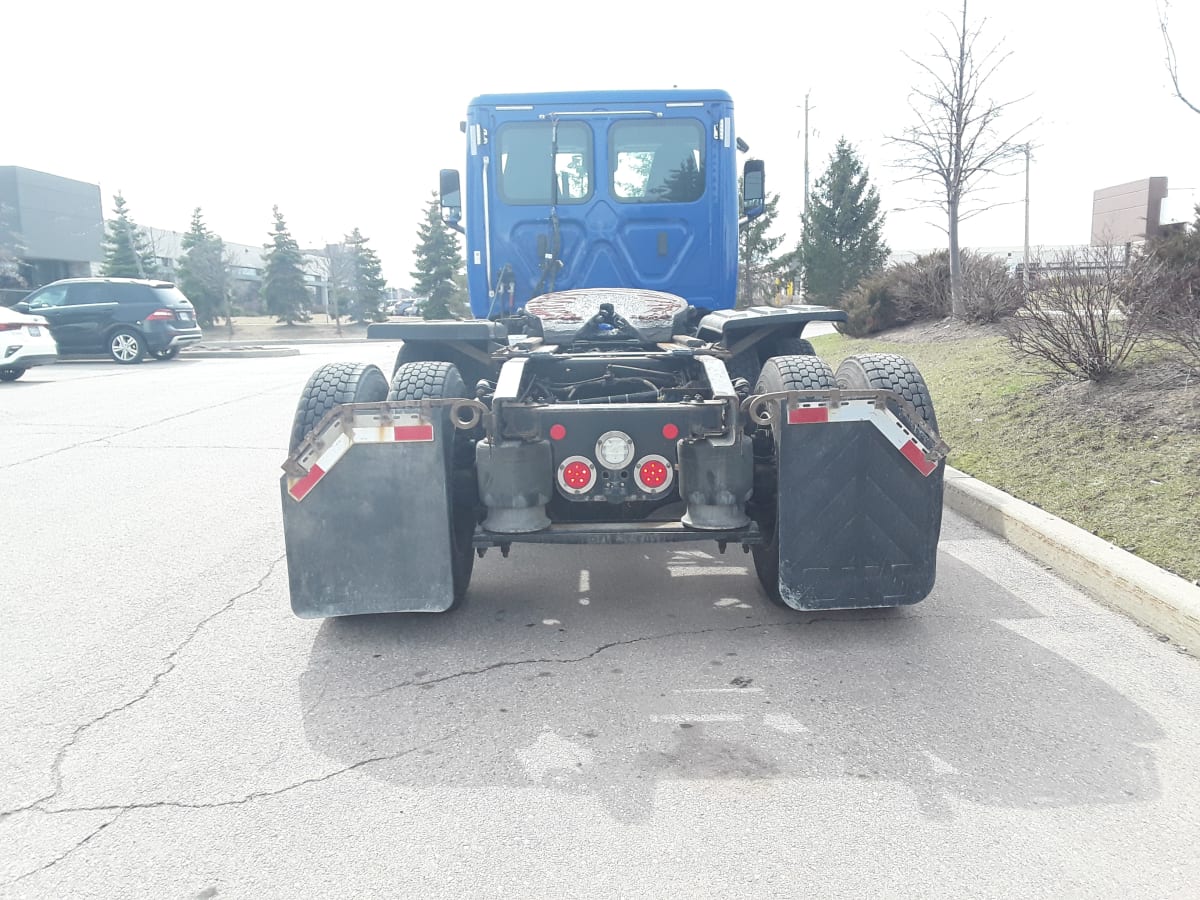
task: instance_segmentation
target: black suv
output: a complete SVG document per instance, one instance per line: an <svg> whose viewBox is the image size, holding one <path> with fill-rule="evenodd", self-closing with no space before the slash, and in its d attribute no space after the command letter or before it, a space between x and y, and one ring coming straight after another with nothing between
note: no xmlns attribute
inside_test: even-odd
<svg viewBox="0 0 1200 900"><path fill-rule="evenodd" d="M175 285L169 282L120 278L77 278L57 281L38 289L14 307L46 318L61 355L106 353L119 364L139 363L148 354L163 360L174 358L182 347L202 340L202 332L196 321L194 306Z"/></svg>

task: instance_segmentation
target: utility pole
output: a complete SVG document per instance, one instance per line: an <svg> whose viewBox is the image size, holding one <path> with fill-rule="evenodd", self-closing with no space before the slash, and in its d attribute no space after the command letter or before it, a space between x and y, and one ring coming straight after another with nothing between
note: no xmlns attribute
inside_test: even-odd
<svg viewBox="0 0 1200 900"><path fill-rule="evenodd" d="M802 213L802 222L807 224L810 202L809 147L810 126L809 117L811 108L810 101L811 89L806 91L804 100L803 157L803 167L804 191ZM798 297L802 295L798 270L792 272L791 276L794 281L793 296Z"/></svg>
<svg viewBox="0 0 1200 900"><path fill-rule="evenodd" d="M809 115L810 109L809 98L812 90L805 93L804 120L804 156L803 160L804 176L804 186L803 213L807 222L809 207L810 181L809 176Z"/></svg>
<svg viewBox="0 0 1200 900"><path fill-rule="evenodd" d="M1027 141L1024 147L1025 157L1025 210L1023 259L1022 266L1023 286L1027 292L1029 286L1030 242L1030 178L1031 144Z"/></svg>

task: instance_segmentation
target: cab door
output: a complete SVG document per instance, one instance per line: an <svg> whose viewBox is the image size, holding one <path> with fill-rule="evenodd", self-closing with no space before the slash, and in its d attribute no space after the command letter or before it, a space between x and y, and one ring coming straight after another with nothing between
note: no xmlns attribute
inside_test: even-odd
<svg viewBox="0 0 1200 900"><path fill-rule="evenodd" d="M703 120L689 116L646 119L616 119L608 127L606 152L611 202L619 223L613 236L613 248L626 278L635 285L671 292L687 298L695 305L712 307L715 278L711 270L718 256L711 252L710 241L717 229L718 205L710 200L712 175L709 129Z"/></svg>

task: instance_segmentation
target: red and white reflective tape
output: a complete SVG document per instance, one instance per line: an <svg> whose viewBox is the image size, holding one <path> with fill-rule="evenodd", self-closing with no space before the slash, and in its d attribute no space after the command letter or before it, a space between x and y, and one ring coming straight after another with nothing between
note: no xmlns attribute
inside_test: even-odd
<svg viewBox="0 0 1200 900"><path fill-rule="evenodd" d="M815 424L833 422L870 421L888 440L924 476L930 475L937 467L939 460L929 458L928 448L911 432L889 408L879 408L873 400L842 400L835 408L824 402L802 402L789 407L787 414L788 425Z"/></svg>
<svg viewBox="0 0 1200 900"><path fill-rule="evenodd" d="M395 415L385 422L376 414L355 415L354 426L347 432L341 419L334 419L328 428L312 442L311 448L296 461L302 468L308 468L303 476L288 478L288 492L296 501L301 501L347 452L353 444L431 442L435 438L433 425L416 413Z"/></svg>

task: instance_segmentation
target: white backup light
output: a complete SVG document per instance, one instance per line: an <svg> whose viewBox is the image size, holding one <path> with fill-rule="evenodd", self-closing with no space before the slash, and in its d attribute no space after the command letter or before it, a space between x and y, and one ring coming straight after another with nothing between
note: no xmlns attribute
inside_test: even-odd
<svg viewBox="0 0 1200 900"><path fill-rule="evenodd" d="M626 433L619 431L610 431L601 435L596 444L596 455L599 462L607 468L617 470L624 468L632 462L635 454L635 447L632 438Z"/></svg>

